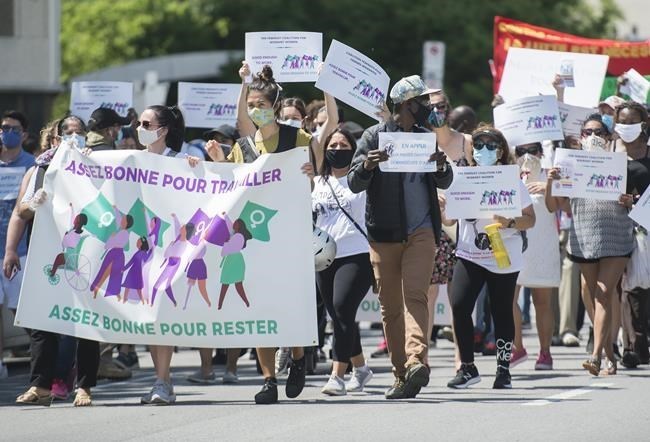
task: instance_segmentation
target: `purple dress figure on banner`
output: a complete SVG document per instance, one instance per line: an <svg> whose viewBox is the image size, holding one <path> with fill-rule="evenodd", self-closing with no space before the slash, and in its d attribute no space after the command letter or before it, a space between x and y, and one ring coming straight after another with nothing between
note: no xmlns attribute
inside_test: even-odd
<svg viewBox="0 0 650 442"><path fill-rule="evenodd" d="M133 225L133 218L129 215L122 216L116 206L113 206L116 226L119 226L119 230L110 237L105 245L105 254L99 270L90 288L95 299L100 288L108 278L108 283L103 296L117 296L118 301L121 289L122 277L125 261L124 249L128 243L129 239L129 233L128 229Z"/></svg>
<svg viewBox="0 0 650 442"><path fill-rule="evenodd" d="M156 217L150 218L147 209L143 207L143 210L146 223L148 227L147 234L147 239L152 251L162 243L161 230L162 223L160 218ZM151 286L150 281L150 272L153 260L154 259L150 259L144 263L143 272L143 292L146 303L149 303L149 296Z"/></svg>
<svg viewBox="0 0 650 442"><path fill-rule="evenodd" d="M163 263L164 268L153 287L150 305L153 307L158 290L164 288L167 295L176 308L177 305L172 288L172 283L180 265L182 256L189 244L188 240L192 237L195 227L192 223L188 223L182 227L176 215L172 213L172 217L174 221L176 238L167 248L164 255L165 259Z"/></svg>
<svg viewBox="0 0 650 442"><path fill-rule="evenodd" d="M143 305L146 303L142 291L144 286L143 271L144 266L151 258L154 250L150 248L146 237L140 237L137 242L138 251L136 252L125 266L124 271L129 270L121 286L125 289L123 296L123 303L127 302L129 298L129 292L131 289L136 290L140 300Z"/></svg>
<svg viewBox="0 0 650 442"><path fill-rule="evenodd" d="M198 283L199 291L201 295L209 307L211 307L211 302L207 290L207 268L204 259L206 251L206 245L205 240L203 237L190 257L189 263L186 267L188 289L183 309L186 310L190 294L193 287Z"/></svg>

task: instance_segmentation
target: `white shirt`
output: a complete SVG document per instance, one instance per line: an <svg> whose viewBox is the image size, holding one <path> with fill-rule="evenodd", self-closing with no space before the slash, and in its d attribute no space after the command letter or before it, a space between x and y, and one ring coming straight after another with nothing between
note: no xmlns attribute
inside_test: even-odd
<svg viewBox="0 0 650 442"><path fill-rule="evenodd" d="M472 262L484 268L493 273L504 274L522 271L523 265L523 242L521 232L513 228L499 229L500 233L511 262L511 266L503 269L498 268L496 260L489 246L489 242L484 227L495 222L491 219L480 219L476 220L459 220L459 233L456 252L456 256ZM522 210L532 205L532 201L525 185L521 181L519 185Z"/></svg>
<svg viewBox="0 0 650 442"><path fill-rule="evenodd" d="M312 194L312 209L317 215L316 226L327 232L335 241L337 245L337 251L336 258L341 258L369 252L368 241L359 231L339 207L328 184L318 175L314 180L315 185ZM350 191L346 175L338 179L330 175L329 182L333 188L340 203L345 210L365 232L365 222L366 192L356 194Z"/></svg>

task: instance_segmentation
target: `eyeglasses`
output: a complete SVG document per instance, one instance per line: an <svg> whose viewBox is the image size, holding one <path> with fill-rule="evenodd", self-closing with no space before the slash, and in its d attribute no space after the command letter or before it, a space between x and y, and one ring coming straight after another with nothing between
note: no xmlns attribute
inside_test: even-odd
<svg viewBox="0 0 650 442"><path fill-rule="evenodd" d="M522 147L517 147L515 148L515 152L517 156L522 156L526 154L536 155L542 152L542 150L537 146L532 146L526 147L520 146Z"/></svg>
<svg viewBox="0 0 650 442"><path fill-rule="evenodd" d="M600 136L606 134L605 130L600 128L595 129L587 128L581 130L581 135L584 136L589 136L593 134L593 135Z"/></svg>
<svg viewBox="0 0 650 442"><path fill-rule="evenodd" d="M22 131L22 127L20 126L2 125L0 128L1 128L3 132L7 132L21 133Z"/></svg>
<svg viewBox="0 0 650 442"><path fill-rule="evenodd" d="M136 125L143 127L144 129L148 129L151 127L161 127L161 125L152 123L149 121L141 121L143 122L138 122L138 124Z"/></svg>
<svg viewBox="0 0 650 442"><path fill-rule="evenodd" d="M483 150L481 149L486 148L491 151L492 151L496 150L499 146L498 144L494 143L477 142L472 146L477 150Z"/></svg>
<svg viewBox="0 0 650 442"><path fill-rule="evenodd" d="M351 148L351 146L347 144L341 143L333 143L328 146L328 150L330 148L338 148L340 147L342 149L347 148Z"/></svg>

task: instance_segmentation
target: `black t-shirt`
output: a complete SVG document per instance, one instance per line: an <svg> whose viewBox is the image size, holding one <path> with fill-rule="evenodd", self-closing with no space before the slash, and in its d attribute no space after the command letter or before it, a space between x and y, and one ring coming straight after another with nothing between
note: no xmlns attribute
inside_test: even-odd
<svg viewBox="0 0 650 442"><path fill-rule="evenodd" d="M627 172L627 194L642 195L650 184L650 146L646 151L646 157L640 159L628 161Z"/></svg>

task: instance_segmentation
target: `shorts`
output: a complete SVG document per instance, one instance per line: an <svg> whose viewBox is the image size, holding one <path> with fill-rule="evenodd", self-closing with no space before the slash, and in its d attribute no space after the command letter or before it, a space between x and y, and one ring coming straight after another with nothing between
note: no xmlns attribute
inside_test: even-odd
<svg viewBox="0 0 650 442"><path fill-rule="evenodd" d="M18 303L21 286L22 285L23 273L25 266L26 257L20 257L20 262L21 270L16 274L12 280L10 280L4 276L4 271L0 277L0 305L6 305L9 309L16 310Z"/></svg>
<svg viewBox="0 0 650 442"><path fill-rule="evenodd" d="M629 254L620 256L608 256L597 258L586 258L575 256L576 255L567 254L570 261L580 264L591 264L598 263L601 259L610 258L630 258L632 255L632 253Z"/></svg>

